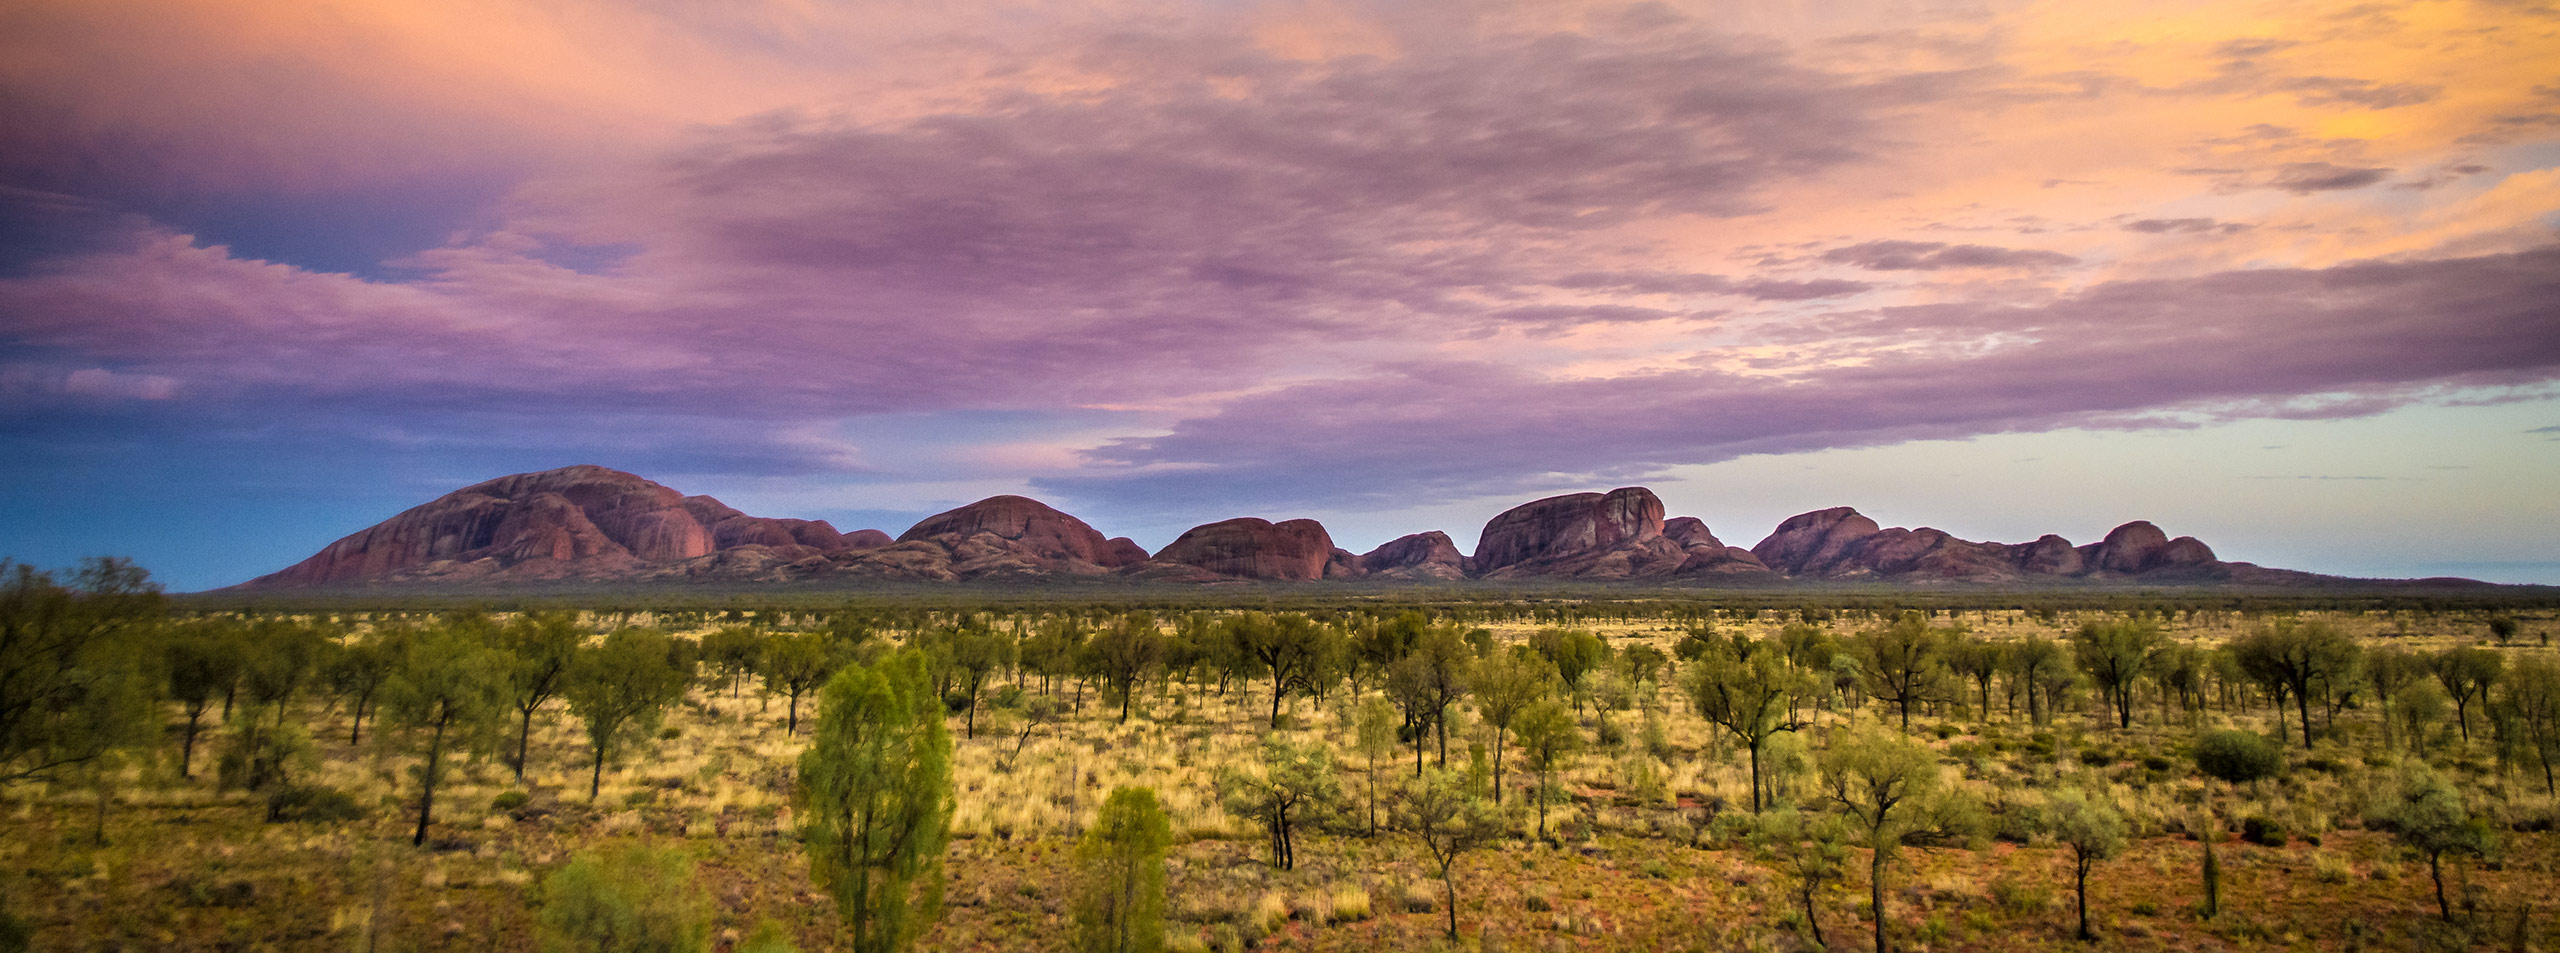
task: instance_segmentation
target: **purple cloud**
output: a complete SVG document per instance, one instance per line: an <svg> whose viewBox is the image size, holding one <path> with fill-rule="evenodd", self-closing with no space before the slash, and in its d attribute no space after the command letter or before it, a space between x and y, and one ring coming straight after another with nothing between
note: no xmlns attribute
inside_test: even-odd
<svg viewBox="0 0 2560 953"><path fill-rule="evenodd" d="M1820 257L1825 261L1852 265L1871 270L1935 270L1958 268L2042 269L2076 264L2078 259L2069 255L2045 250L2015 249L1973 244L1950 245L1946 243L1880 239L1825 251Z"/></svg>
<svg viewBox="0 0 2560 953"><path fill-rule="evenodd" d="M2169 219L2141 219L2128 222L2122 226L2124 230L2150 234L2177 233L2206 233L2231 234L2248 230L2254 226L2244 223L2221 222L2207 216Z"/></svg>
<svg viewBox="0 0 2560 953"><path fill-rule="evenodd" d="M1599 379L1552 379L1485 363L1395 366L1358 381L1327 381L1261 393L1175 426L1167 436L1122 440L1092 453L1096 466L1124 471L1047 481L1062 492L1126 502L1250 494L1270 505L1393 503L1402 495L1512 492L1593 480L1578 461L1605 461L1613 479L1742 456L2075 426L2153 426L2204 417L2342 417L2374 413L2419 398L2429 387L2542 382L2560 372L2560 247L2476 258L2227 272L2195 278L2113 282L2035 308L1969 303L1898 307L1840 316L1832 331L1875 341L1870 361L1811 366L1773 377L1700 370ZM2019 341L1977 350L1927 345L2001 338ZM2357 393L2349 401L2310 399L2342 391Z"/></svg>
<svg viewBox="0 0 2560 953"><path fill-rule="evenodd" d="M2326 162L2287 163L2266 181L2268 186L2299 194L2309 194L2314 192L2358 189L2381 182L2394 171L2388 168L2369 168L2341 166Z"/></svg>

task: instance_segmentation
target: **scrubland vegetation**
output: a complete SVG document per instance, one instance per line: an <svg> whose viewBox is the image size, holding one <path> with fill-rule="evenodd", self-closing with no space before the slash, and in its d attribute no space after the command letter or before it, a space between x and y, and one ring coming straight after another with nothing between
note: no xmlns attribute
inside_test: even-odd
<svg viewBox="0 0 2560 953"><path fill-rule="evenodd" d="M2560 784L2560 627L2549 604L2308 606L2219 600L1914 602L1564 597L1423 605L815 605L483 611L386 607L260 613L170 604L131 566L101 561L55 576L8 564L0 592L0 950L1357 950L2550 949L2560 941Z"/></svg>

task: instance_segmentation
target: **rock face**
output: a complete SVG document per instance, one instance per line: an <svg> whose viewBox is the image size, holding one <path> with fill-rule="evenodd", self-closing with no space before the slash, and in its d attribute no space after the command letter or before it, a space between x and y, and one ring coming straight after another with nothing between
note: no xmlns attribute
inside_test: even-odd
<svg viewBox="0 0 2560 953"><path fill-rule="evenodd" d="M854 547L826 522L753 518L704 495L690 497L635 475L598 466L581 465L502 477L458 490L336 541L301 563L242 585L246 588L286 588L397 581L639 578L666 575L752 576Z"/></svg>
<svg viewBox="0 0 2560 953"><path fill-rule="evenodd" d="M1337 551L1324 527L1315 520L1295 519L1279 523L1248 517L1225 520L1191 528L1154 556L1155 561L1197 568L1220 576L1246 579L1300 581L1324 579Z"/></svg>
<svg viewBox="0 0 2560 953"><path fill-rule="evenodd" d="M1465 578L1473 563L1460 553L1446 533L1437 530L1396 538L1357 558L1356 565L1361 574L1386 578L1455 580Z"/></svg>
<svg viewBox="0 0 2560 953"><path fill-rule="evenodd" d="M882 581L939 582L1005 577L1096 576L1145 560L1144 550L1125 538L1108 540L1082 520L1024 496L999 495L928 517L885 546L861 548L848 544L849 552L832 556L824 573Z"/></svg>
<svg viewBox="0 0 2560 953"><path fill-rule="evenodd" d="M1664 575L1676 571L1689 555L1681 544L1664 535L1664 506L1646 487L1626 487L1603 493L1582 493L1546 498L1515 507L1492 518L1483 530L1473 560L1475 572L1489 578L1549 577L1617 579Z"/></svg>
<svg viewBox="0 0 2560 953"><path fill-rule="evenodd" d="M1826 579L1892 578L1925 581L2006 582L2044 578L2122 578L2167 573L2205 581L2228 577L2227 565L2216 560L2209 547L2189 536L2173 540L2149 522L2136 521L2116 528L2102 542L2076 547L2061 537L2048 534L2028 543L2006 544L1966 541L1936 529L1883 529L1851 508L1841 507L1801 514L1787 520L1752 550L1771 568L1793 576Z"/></svg>
<svg viewBox="0 0 2560 953"><path fill-rule="evenodd" d="M1323 526L1312 520L1229 519L1197 526L1153 556L1127 537L1109 538L1073 516L1022 496L996 496L926 518L895 539L871 528L844 534L825 521L751 516L708 496L689 496L634 475L594 465L507 476L465 487L338 540L299 564L240 585L252 589L393 583L625 580L824 581L922 583L1107 576L1150 582L1525 579L1712 581L1723 579L1873 580L1912 584L2011 583L2065 580L2327 586L2344 580L2223 561L2195 537L2171 537L2148 521L2125 522L2096 543L2077 546L2055 534L2016 544L1967 541L1935 528L1888 528L1846 506L1791 516L1750 550L1727 545L1697 518L1666 518L1662 501L1642 486L1550 497L1514 507L1488 521L1471 558L1438 531L1406 535L1359 556L1337 548Z"/></svg>

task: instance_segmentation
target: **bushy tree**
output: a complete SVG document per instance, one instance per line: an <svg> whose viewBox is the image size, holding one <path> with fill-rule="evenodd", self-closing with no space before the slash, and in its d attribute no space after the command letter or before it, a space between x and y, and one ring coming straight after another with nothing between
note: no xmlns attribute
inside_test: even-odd
<svg viewBox="0 0 2560 953"><path fill-rule="evenodd" d="M952 813L951 748L940 699L933 694L923 658L909 649L840 669L823 690L817 727L800 763L801 780L795 796L814 881L834 896L855 953L886 953L904 948L941 913L943 881L942 865Z"/></svg>
<svg viewBox="0 0 2560 953"><path fill-rule="evenodd" d="M504 714L510 661L505 654L488 646L479 635L448 624L439 624L410 641L384 690L383 715L402 731L402 739L424 756L416 772L420 785L419 815L412 844L423 844L431 819L435 795L448 753L482 748Z"/></svg>
<svg viewBox="0 0 2560 953"><path fill-rule="evenodd" d="M2515 736L2516 746L2531 754L2542 769L2547 794L2560 794L2560 785L2555 785L2555 761L2560 761L2560 662L2546 656L2520 657L2505 679L2507 687L2500 701L2498 723Z"/></svg>
<svg viewBox="0 0 2560 953"><path fill-rule="evenodd" d="M543 881L538 923L541 946L545 953L706 953L709 949L709 906L703 891L694 881L694 863L683 851L628 844L581 853Z"/></svg>
<svg viewBox="0 0 2560 953"><path fill-rule="evenodd" d="M1103 804L1092 827L1085 832L1077 850L1079 901L1076 908L1076 946L1082 953L1154 953L1163 947L1167 852L1171 844L1170 823L1151 787L1123 787L1115 789Z"/></svg>
<svg viewBox="0 0 2560 953"><path fill-rule="evenodd" d="M1945 647L1952 630L1932 629L1918 610L1905 610L1888 626L1866 634L1859 641L1866 691L1877 700L1896 704L1901 728L1908 732L1912 707L1940 696L1946 674Z"/></svg>
<svg viewBox="0 0 2560 953"><path fill-rule="evenodd" d="M2503 668L2503 656L2494 651L2476 646L2463 646L2448 649L2432 658L2432 672L2456 708L2457 720L2463 740L2469 742L2468 709L2473 701L2485 696L2491 686L2498 680Z"/></svg>
<svg viewBox="0 0 2560 953"><path fill-rule="evenodd" d="M1168 645L1152 614L1141 612L1124 613L1091 639L1086 646L1090 667L1100 675L1120 705L1119 722L1126 723L1131 713L1138 683L1162 661Z"/></svg>
<svg viewBox="0 0 2560 953"><path fill-rule="evenodd" d="M509 703L518 716L519 730L510 764L518 781L522 781L528 768L530 727L536 712L566 689L586 634L577 624L574 612L537 612L518 617L499 629L498 645L512 657L508 683Z"/></svg>
<svg viewBox="0 0 2560 953"><path fill-rule="evenodd" d="M1600 637L1588 631L1548 629L1534 633L1528 643L1553 665L1566 692L1574 699L1577 712L1586 696L1589 677L1609 660L1610 648Z"/></svg>
<svg viewBox="0 0 2560 953"><path fill-rule="evenodd" d="M228 633L230 619L196 621L182 626L172 633L165 656L169 698L177 702L185 719L181 729L181 777L192 777L192 756L201 733L205 714L236 676L237 665Z"/></svg>
<svg viewBox="0 0 2560 953"><path fill-rule="evenodd" d="M1274 869L1294 869L1294 835L1299 824L1330 809L1339 799L1339 781L1329 752L1321 743L1293 744L1275 733L1263 739L1257 770L1227 768L1218 773L1217 788L1228 812L1261 821L1269 841Z"/></svg>
<svg viewBox="0 0 2560 953"><path fill-rule="evenodd" d="M2075 888L2077 916L2077 937L2084 941L2095 940L2088 916L2088 875L2099 861L2118 855L2128 847L2125 819L2111 800L2076 785L2053 791L2040 814L2038 826L2070 851Z"/></svg>
<svg viewBox="0 0 2560 953"><path fill-rule="evenodd" d="M1707 721L1732 733L1748 752L1752 786L1752 806L1755 813L1763 809L1767 785L1763 778L1762 754L1769 738L1780 732L1802 730L1807 724L1792 717L1795 696L1813 687L1787 663L1780 646L1765 642L1752 642L1739 646L1725 645L1710 648L1691 661L1682 674L1682 685L1697 712Z"/></svg>
<svg viewBox="0 0 2560 953"><path fill-rule="evenodd" d="M1456 632L1446 627L1431 627L1415 641L1412 652L1391 665L1386 682L1386 695L1399 709L1415 744L1416 776L1421 775L1423 750L1427 739L1436 735L1438 742L1438 765L1447 765L1447 712L1470 692L1476 660Z"/></svg>
<svg viewBox="0 0 2560 953"><path fill-rule="evenodd" d="M1437 877L1442 881L1447 908L1446 937L1454 942L1458 938L1457 903L1457 863L1465 854L1495 841L1506 826L1498 809L1486 799L1471 792L1462 774L1436 769L1409 782L1399 809L1398 826L1417 835L1434 861Z"/></svg>
<svg viewBox="0 0 2560 953"><path fill-rule="evenodd" d="M1547 838L1548 805L1555 790L1554 774L1569 765L1572 758L1583 746L1582 734L1572 715L1555 699L1546 699L1536 702L1520 713L1512 729L1527 767L1536 775L1534 799L1538 813L1538 837Z"/></svg>
<svg viewBox="0 0 2560 953"><path fill-rule="evenodd" d="M694 678L690 658L679 656L675 639L653 628L623 628L611 633L600 645L579 650L562 691L570 710L584 722L592 760L590 800L600 795L601 773L618 746L644 742L656 735L667 708L680 700Z"/></svg>
<svg viewBox="0 0 2560 953"><path fill-rule="evenodd" d="M1380 786L1379 772L1383 762L1392 755L1396 741L1397 715L1393 704L1375 696L1361 700L1355 714L1355 744L1363 757L1366 780L1367 824L1369 836L1375 836L1380 828L1378 815Z"/></svg>
<svg viewBox="0 0 2560 953"><path fill-rule="evenodd" d="M703 636L701 642L703 661L706 673L728 691L733 699L738 695L740 683L748 676L760 672L765 648L770 636L751 625L724 626Z"/></svg>
<svg viewBox="0 0 2560 953"><path fill-rule="evenodd" d="M2119 729L2130 729L2134 685L2148 666L2151 655L2163 646L2164 640L2156 624L2146 619L2112 619L2085 623L2073 636L2073 655L2082 670L2099 688L2104 699L2114 707Z"/></svg>
<svg viewBox="0 0 2560 953"><path fill-rule="evenodd" d="M762 678L767 691L788 696L787 719L787 734L796 735L798 705L805 694L827 684L837 667L837 658L830 650L826 638L816 633L788 633L772 637L765 645L760 661Z"/></svg>
<svg viewBox="0 0 2560 953"><path fill-rule="evenodd" d="M2311 749L2314 734L2309 715L2309 700L2315 683L2330 688L2354 675L2362 655L2352 640L2333 626L2318 622L2298 624L2288 620L2273 623L2229 644L2229 649L2249 677L2279 694L2291 694L2299 711L2303 747Z"/></svg>
<svg viewBox="0 0 2560 953"><path fill-rule="evenodd" d="M322 679L332 693L348 702L350 717L349 745L360 744L362 726L397 661L399 646L378 635L366 638L351 638L327 644L321 668ZM180 660L173 655L173 664Z"/></svg>
<svg viewBox="0 0 2560 953"><path fill-rule="evenodd" d="M1885 928L1886 875L1900 846L1956 841L1974 838L1980 824L1978 809L1943 785L1941 765L1932 751L1900 734L1861 729L1837 737L1819 756L1826 801L1850 820L1851 827L1870 851L1870 907L1877 953L1888 953L1889 944Z"/></svg>
<svg viewBox="0 0 2560 953"><path fill-rule="evenodd" d="M2448 856L2484 856L2495 846L2494 834L2488 824L2470 814L2458 789L2441 775L2422 764L2410 764L2401 773L2395 790L2378 803L2368 826L2387 828L2403 846L2427 859L2441 918L2450 923L2453 917L2445 889L2442 862Z"/></svg>
<svg viewBox="0 0 2560 953"><path fill-rule="evenodd" d="M0 559L0 782L48 779L106 756L151 722L149 704L158 686L145 686L144 672L167 612L160 591L144 571L121 559L90 559L71 572L66 584L30 566Z"/></svg>
<svg viewBox="0 0 2560 953"><path fill-rule="evenodd" d="M1835 814L1807 814L1791 806L1757 815L1748 838L1756 857L1789 875L1816 949L1830 948L1821 931L1818 899L1826 887L1842 881L1850 859L1851 835L1845 818Z"/></svg>
<svg viewBox="0 0 2560 953"><path fill-rule="evenodd" d="M1497 805L1502 799L1505 738L1524 709L1554 693L1556 678L1552 665L1539 655L1522 647L1516 647L1509 651L1496 652L1476 665L1472 695L1479 717L1492 739L1493 799Z"/></svg>

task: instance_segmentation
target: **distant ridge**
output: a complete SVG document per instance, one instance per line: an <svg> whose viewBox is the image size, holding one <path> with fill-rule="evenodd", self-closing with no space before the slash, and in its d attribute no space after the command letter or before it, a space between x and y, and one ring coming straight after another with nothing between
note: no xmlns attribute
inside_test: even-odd
<svg viewBox="0 0 2560 953"><path fill-rule="evenodd" d="M1126 537L1109 538L1080 519L1025 496L999 495L929 517L894 538L874 528L842 533L826 522L749 516L708 496L689 496L633 474L590 464L502 477L459 489L334 542L300 563L230 588L251 591L593 581L708 580L738 582L955 583L1073 577L1184 583L1275 581L1649 580L1718 582L1869 581L1920 585L2082 582L2152 585L2332 586L2376 583L2486 586L2469 580L2357 580L2222 561L2195 537L2171 537L2146 520L2123 524L2097 542L2077 546L2054 534L2017 544L1966 541L1936 529L1885 528L1850 507L1828 508L1793 516L1748 550L1725 544L1695 517L1666 518L1662 500L1643 486L1543 498L1504 511L1485 524L1474 555L1461 554L1439 530L1408 535L1359 556L1339 548L1316 520L1227 519L1196 526L1154 555Z"/></svg>

